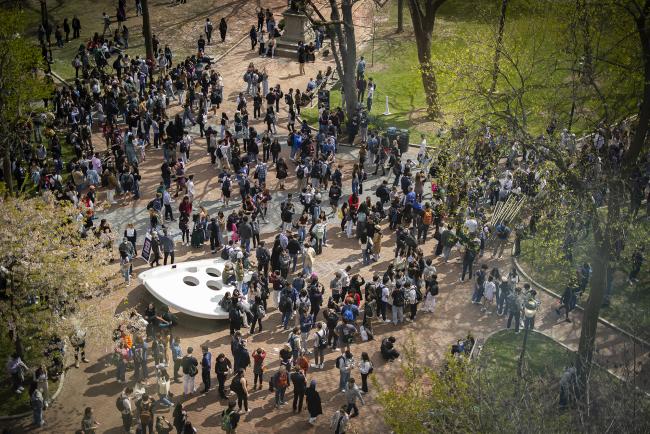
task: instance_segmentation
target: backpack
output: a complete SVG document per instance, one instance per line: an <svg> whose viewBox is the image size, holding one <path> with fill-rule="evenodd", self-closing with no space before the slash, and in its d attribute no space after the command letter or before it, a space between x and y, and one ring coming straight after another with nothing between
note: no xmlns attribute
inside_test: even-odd
<svg viewBox="0 0 650 434"><path fill-rule="evenodd" d="M352 310L353 309L347 309L343 311L342 316L344 321L346 321L350 322L354 320L354 316Z"/></svg>
<svg viewBox="0 0 650 434"><path fill-rule="evenodd" d="M230 411L227 409L223 411L222 416L221 429L224 431L231 431L232 429L231 415L235 412L234 411Z"/></svg>
<svg viewBox="0 0 650 434"><path fill-rule="evenodd" d="M325 333L324 332L321 336L317 331L318 341L318 348L321 349L325 349L327 346L327 338Z"/></svg>
<svg viewBox="0 0 650 434"><path fill-rule="evenodd" d="M279 306L279 310L284 313L291 309L291 301L289 297L286 293L282 293L281 296Z"/></svg>
<svg viewBox="0 0 650 434"><path fill-rule="evenodd" d="M213 31L213 27L212 23L208 23L206 27L207 27L207 32L211 34Z"/></svg>
<svg viewBox="0 0 650 434"><path fill-rule="evenodd" d="M198 370L197 366L192 363L190 363L191 358L186 356L184 361L187 366L187 372L183 366L183 372L191 376L192 377L196 376L198 372Z"/></svg>
<svg viewBox="0 0 650 434"><path fill-rule="evenodd" d="M140 409L140 419L143 424L147 424L152 418L152 405L151 403L145 404L143 403Z"/></svg>
<svg viewBox="0 0 650 434"><path fill-rule="evenodd" d="M298 340L300 339L298 335L291 335L289 338L288 343L290 344L292 351L295 351L297 349L297 345L296 340Z"/></svg>
<svg viewBox="0 0 650 434"><path fill-rule="evenodd" d="M259 264L267 264L269 261L268 253L266 249L259 249L257 255L256 254L257 258Z"/></svg>
<svg viewBox="0 0 650 434"><path fill-rule="evenodd" d="M216 150L216 156L220 159L222 159L224 156L222 151L220 147L217 147Z"/></svg>
<svg viewBox="0 0 650 434"><path fill-rule="evenodd" d="M276 383L277 381L276 387L280 388L284 388L288 387L288 374L284 373L285 374L279 373L278 374L276 378Z"/></svg>
<svg viewBox="0 0 650 434"><path fill-rule="evenodd" d="M227 246L223 248L221 252L221 258L225 260L229 260L230 256L230 250Z"/></svg>
<svg viewBox="0 0 650 434"><path fill-rule="evenodd" d="M397 307L400 307L404 305L404 294L403 290L400 289L400 290L393 293L393 305Z"/></svg>
<svg viewBox="0 0 650 434"><path fill-rule="evenodd" d="M144 353L143 348L138 346L134 348L133 353L134 361L139 363L144 361Z"/></svg>
<svg viewBox="0 0 650 434"><path fill-rule="evenodd" d="M123 412L125 410L124 399L121 395L117 397L116 402L116 407L119 412Z"/></svg>
<svg viewBox="0 0 650 434"><path fill-rule="evenodd" d="M296 174L298 179L303 179L305 174L305 170L304 166L300 165L298 169Z"/></svg>
<svg viewBox="0 0 650 434"><path fill-rule="evenodd" d="M339 370L345 363L345 359L341 354L335 361L335 365Z"/></svg>
<svg viewBox="0 0 650 434"><path fill-rule="evenodd" d="M263 306L260 303L257 308L257 317L260 318L264 318L266 314L266 313Z"/></svg>

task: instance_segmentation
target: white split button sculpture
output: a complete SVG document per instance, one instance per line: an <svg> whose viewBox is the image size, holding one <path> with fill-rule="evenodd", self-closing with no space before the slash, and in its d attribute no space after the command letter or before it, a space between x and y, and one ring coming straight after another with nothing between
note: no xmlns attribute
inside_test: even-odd
<svg viewBox="0 0 650 434"><path fill-rule="evenodd" d="M218 304L227 292L233 293L236 285L224 285L222 278L222 272L227 261L220 258L186 262L152 268L139 274L139 278L150 293L161 302L179 311L191 316L209 319L228 319L229 313L221 308ZM245 272L244 282L250 281L252 273Z"/></svg>

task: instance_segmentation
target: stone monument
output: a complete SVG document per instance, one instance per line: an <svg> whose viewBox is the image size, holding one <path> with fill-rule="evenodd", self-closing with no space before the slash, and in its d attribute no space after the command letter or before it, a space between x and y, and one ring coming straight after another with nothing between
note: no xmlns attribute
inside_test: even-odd
<svg viewBox="0 0 650 434"><path fill-rule="evenodd" d="M289 8L282 13L284 20L284 30L282 36L276 40L276 47L275 52L276 56L286 57L294 59L297 59L297 53L298 43L302 41L307 44L314 39L314 34L309 20L304 11L304 4L300 1L292 1Z"/></svg>

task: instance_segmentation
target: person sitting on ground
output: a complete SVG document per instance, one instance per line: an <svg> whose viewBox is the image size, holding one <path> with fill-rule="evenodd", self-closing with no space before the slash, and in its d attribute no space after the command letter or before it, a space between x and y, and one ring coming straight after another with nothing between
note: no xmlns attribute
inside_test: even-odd
<svg viewBox="0 0 650 434"><path fill-rule="evenodd" d="M394 345L396 341L396 337L390 336L382 340L380 350L383 358L388 361L392 361L398 359L400 355L398 351L394 349Z"/></svg>

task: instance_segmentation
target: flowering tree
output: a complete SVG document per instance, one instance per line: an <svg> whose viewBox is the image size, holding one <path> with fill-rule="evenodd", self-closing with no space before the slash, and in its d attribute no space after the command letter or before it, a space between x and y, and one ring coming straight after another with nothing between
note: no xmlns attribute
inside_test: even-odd
<svg viewBox="0 0 650 434"><path fill-rule="evenodd" d="M0 216L0 264L2 275L0 314L6 323L19 353L21 346L20 342L27 337L32 338L46 335L55 330L66 330L65 318L75 311L77 302L81 297L90 296L95 289L105 284L110 271L106 265L109 251L100 247L100 240L90 232L85 236L81 231L81 223L78 219L79 211L66 202L56 202L38 197L28 199L10 197L0 201L0 206L3 211Z"/></svg>

